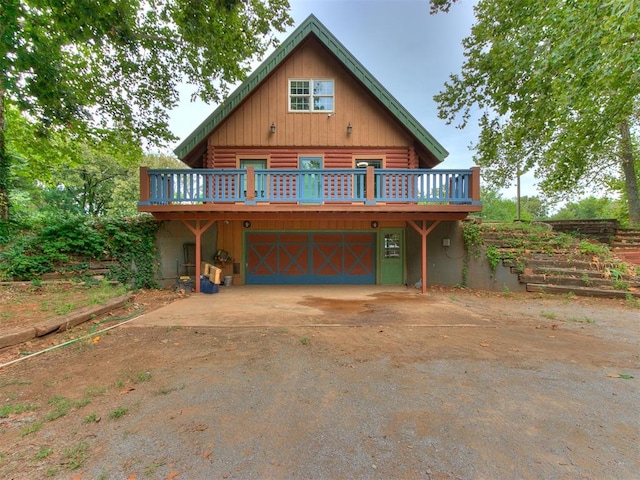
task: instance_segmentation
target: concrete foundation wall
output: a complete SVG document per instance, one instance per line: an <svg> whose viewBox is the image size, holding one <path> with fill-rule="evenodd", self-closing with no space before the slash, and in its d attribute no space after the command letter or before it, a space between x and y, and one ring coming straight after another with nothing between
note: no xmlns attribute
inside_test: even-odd
<svg viewBox="0 0 640 480"><path fill-rule="evenodd" d="M195 270L191 269L188 273L183 264L185 263L184 252L184 244L189 243L195 243L195 235L180 221L165 221L159 230L156 239L160 264L159 266L157 280L161 286L168 286L176 284L176 276L191 274L193 278ZM216 250L217 234L217 225L213 224L201 237L201 247L202 261L211 263Z"/></svg>
<svg viewBox="0 0 640 480"><path fill-rule="evenodd" d="M463 281L464 258L465 252L462 231L462 222L458 221L446 222L442 221L427 237L427 285L456 286L462 285ZM470 288L495 291L502 291L507 290L515 292L524 291L526 287L518 282L518 276L502 265L498 265L496 272L492 271L483 251L478 258L470 258L466 285ZM407 274L407 285L415 285L421 280L421 236L410 227L406 228ZM449 246L443 246L448 239Z"/></svg>
<svg viewBox="0 0 640 480"><path fill-rule="evenodd" d="M526 285L519 282L517 274L511 272L510 268L504 266L500 263L497 267L495 272L492 271L488 261L486 258L483 250L477 259L471 258L469 263L468 282L468 287L473 289L495 291L526 292Z"/></svg>

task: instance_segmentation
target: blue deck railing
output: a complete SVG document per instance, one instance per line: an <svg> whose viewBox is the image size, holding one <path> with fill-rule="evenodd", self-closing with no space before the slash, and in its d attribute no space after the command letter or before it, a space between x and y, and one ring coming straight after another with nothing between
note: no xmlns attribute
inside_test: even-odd
<svg viewBox="0 0 640 480"><path fill-rule="evenodd" d="M141 170L141 206L149 205L218 203L236 203L255 204L263 202L276 203L280 202L306 204L347 203L361 202L366 204L387 203L435 203L478 204L478 199L473 190L475 184L480 182L473 177L480 174L475 169L463 170L392 169L325 169L309 170L287 169L193 169Z"/></svg>

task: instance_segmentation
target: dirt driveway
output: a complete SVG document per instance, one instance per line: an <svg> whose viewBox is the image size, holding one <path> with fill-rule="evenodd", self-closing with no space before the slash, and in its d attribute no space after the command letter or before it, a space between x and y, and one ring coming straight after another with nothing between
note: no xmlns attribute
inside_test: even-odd
<svg viewBox="0 0 640 480"><path fill-rule="evenodd" d="M631 302L528 295L503 295L454 290L433 290L423 297L413 290L377 288L296 288L264 289L234 286L216 295L195 295L147 313L118 328L0 369L0 395L3 407L0 423L0 478L147 479L343 479L637 479L640 467L640 308Z"/></svg>

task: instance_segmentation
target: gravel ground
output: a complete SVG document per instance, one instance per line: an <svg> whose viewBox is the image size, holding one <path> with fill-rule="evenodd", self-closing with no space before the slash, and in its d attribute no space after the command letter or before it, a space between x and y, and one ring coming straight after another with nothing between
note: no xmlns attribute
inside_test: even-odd
<svg viewBox="0 0 640 480"><path fill-rule="evenodd" d="M83 342L0 370L0 392L5 405L32 404L38 408L0 418L0 475L4 478L143 479L356 479L636 479L640 470L640 308L618 301L499 295L449 290L432 292L426 297L405 293L367 296L357 306L332 297L303 295L291 301L293 310L311 307L324 312L326 323L318 327L322 314L292 326L281 325L282 312L265 310L259 322L271 326L229 325L204 326L152 326L148 314L144 327L133 322L93 341ZM52 398L70 398L78 402L65 415L51 421ZM454 318L448 327L428 312L447 311ZM43 426L33 433L23 433L40 420ZM75 447L84 453L74 460L72 453Z"/></svg>

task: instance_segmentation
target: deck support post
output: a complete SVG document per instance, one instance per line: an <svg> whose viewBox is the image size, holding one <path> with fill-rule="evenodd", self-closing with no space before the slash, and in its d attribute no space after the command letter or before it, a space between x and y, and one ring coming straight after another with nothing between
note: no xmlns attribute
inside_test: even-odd
<svg viewBox="0 0 640 480"><path fill-rule="evenodd" d="M365 200L365 204L372 205L376 204L375 179L375 168L370 165L366 167L365 188L366 196Z"/></svg>
<svg viewBox="0 0 640 480"><path fill-rule="evenodd" d="M200 293L201 289L200 288L201 262L202 261L201 254L201 235L207 231L216 221L215 219L211 219L202 226L201 219L195 220L195 225L191 225L188 221L182 219L182 223L195 235L195 293Z"/></svg>
<svg viewBox="0 0 640 480"><path fill-rule="evenodd" d="M140 177L140 201L145 202L149 201L150 197L150 181L148 173L148 167L140 167L139 173Z"/></svg>
<svg viewBox="0 0 640 480"><path fill-rule="evenodd" d="M256 204L255 195L256 191L255 178L255 168L252 166L248 166L246 169L246 183L245 202L248 204Z"/></svg>
<svg viewBox="0 0 640 480"><path fill-rule="evenodd" d="M409 220L408 222L414 230L421 235L421 271L422 279L421 277L422 288L421 293L424 294L427 292L427 236L440 222L440 220L435 220L429 225L427 225L427 220L420 221L420 225L413 220Z"/></svg>
<svg viewBox="0 0 640 480"><path fill-rule="evenodd" d="M472 167L471 170L472 174L470 183L469 194L473 202L480 202L480 167Z"/></svg>

